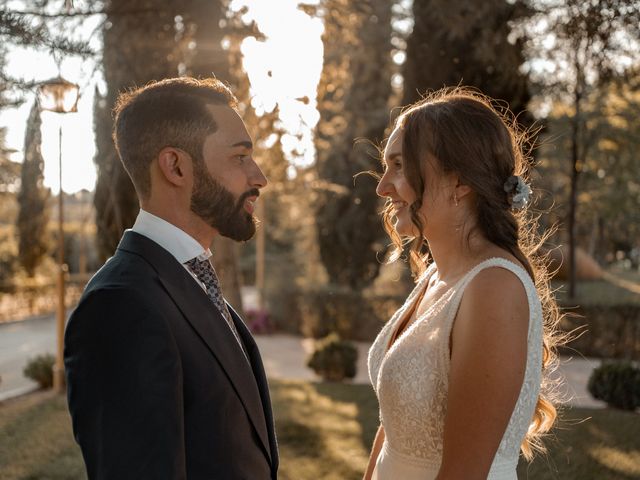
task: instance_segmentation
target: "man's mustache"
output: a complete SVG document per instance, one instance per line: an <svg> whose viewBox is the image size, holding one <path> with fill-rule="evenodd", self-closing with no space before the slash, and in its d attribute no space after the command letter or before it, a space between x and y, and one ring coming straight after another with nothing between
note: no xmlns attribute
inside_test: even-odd
<svg viewBox="0 0 640 480"><path fill-rule="evenodd" d="M260 196L260 192L257 188L253 188L243 193L239 198L237 204L237 208L242 208L242 206L244 202L247 198L255 196L255 197L259 197Z"/></svg>

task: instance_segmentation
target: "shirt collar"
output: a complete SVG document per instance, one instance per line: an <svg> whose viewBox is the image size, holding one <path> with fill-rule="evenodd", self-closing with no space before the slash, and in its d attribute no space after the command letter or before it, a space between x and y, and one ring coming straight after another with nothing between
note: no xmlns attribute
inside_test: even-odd
<svg viewBox="0 0 640 480"><path fill-rule="evenodd" d="M143 235L157 243L175 257L178 262L182 264L196 257L200 260L205 260L212 256L210 249L204 249L200 243L181 229L165 220L142 209L141 209L131 230L139 234Z"/></svg>

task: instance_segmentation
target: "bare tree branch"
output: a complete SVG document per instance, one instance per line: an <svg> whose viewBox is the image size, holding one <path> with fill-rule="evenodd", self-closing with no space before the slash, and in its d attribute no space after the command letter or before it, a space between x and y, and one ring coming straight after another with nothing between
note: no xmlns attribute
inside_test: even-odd
<svg viewBox="0 0 640 480"><path fill-rule="evenodd" d="M85 17L97 15L108 15L112 16L125 15L137 15L154 13L154 10L150 8L140 8L136 9L109 9L60 12L56 13L45 13L47 12L28 10L16 11L10 12L13 14L19 16L31 16L41 18L58 18L81 17Z"/></svg>

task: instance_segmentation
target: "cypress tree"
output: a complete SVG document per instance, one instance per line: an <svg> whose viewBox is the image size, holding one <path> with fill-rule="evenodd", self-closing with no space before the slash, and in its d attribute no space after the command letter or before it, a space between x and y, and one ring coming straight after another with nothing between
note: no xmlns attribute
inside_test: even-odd
<svg viewBox="0 0 640 480"><path fill-rule="evenodd" d="M406 59L403 69L404 83L403 105L412 103L428 90L434 90L446 86L466 85L475 87L493 98L506 101L514 113L520 113L525 109L530 98L527 78L520 68L524 62L523 40L512 36L511 24L531 13L523 1L491 0L471 3L463 0L413 0L414 28L407 40Z"/></svg>
<svg viewBox="0 0 640 480"><path fill-rule="evenodd" d="M322 38L324 45L324 63L317 94L320 117L315 134L317 157L316 169L319 180L324 187L320 193L316 219L320 256L331 283L357 290L371 283L377 276L380 264L377 258L384 236L378 212L379 202L375 194L375 182L369 177L356 175L362 171L376 170L379 164L377 148L369 142L381 143L389 120L389 99L391 95L391 0L370 0L359 2L343 0L326 0L320 3L320 12L324 18L325 31Z"/></svg>
<svg viewBox="0 0 640 480"><path fill-rule="evenodd" d="M50 191L43 186L43 177L44 162L41 152L41 124L40 111L36 100L29 114L25 135L24 154L24 159L21 171L21 184L18 196L19 211L17 221L17 228L19 236L18 254L20 263L29 276L33 276L37 267L42 260L48 249L48 244L46 236L46 229L48 221L47 208L47 203Z"/></svg>

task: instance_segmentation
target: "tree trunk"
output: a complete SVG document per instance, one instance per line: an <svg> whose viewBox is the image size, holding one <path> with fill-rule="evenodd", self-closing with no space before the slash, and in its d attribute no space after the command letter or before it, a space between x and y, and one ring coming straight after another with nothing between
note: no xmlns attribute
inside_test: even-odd
<svg viewBox="0 0 640 480"><path fill-rule="evenodd" d="M94 201L96 217L98 249L103 260L112 255L125 229L131 227L139 210L138 198L132 184L118 157L113 144L111 112L119 93L128 88L144 85L150 81L177 76L178 60L175 50L175 10L165 0L147 0L146 5L151 10L143 13L125 14L131 3L126 0L111 0L105 4L109 11L103 32L103 65L107 91L104 97L96 96L94 109L97 151L94 160L98 172Z"/></svg>
<svg viewBox="0 0 640 480"><path fill-rule="evenodd" d="M576 221L577 199L577 185L579 173L578 168L578 157L577 125L574 125L572 132L572 164L570 188L570 202L568 227L569 233L569 298L575 298L576 290L576 273L577 269L575 260L576 256L575 252L576 248ZM577 118L573 123L577 123Z"/></svg>
<svg viewBox="0 0 640 480"><path fill-rule="evenodd" d="M241 278L236 249L237 245L234 241L219 235L215 237L213 244L213 263L221 284L223 293L225 298L241 316L244 316L241 293Z"/></svg>
<svg viewBox="0 0 640 480"><path fill-rule="evenodd" d="M373 146L382 143L389 123L389 99L391 95L391 24L392 2L388 0L369 0L362 2L351 2L347 0L326 0L320 3L324 11L324 65L317 91L319 117L314 140L317 153L316 170L318 177L327 187L319 192L316 214L316 225L320 257L332 284L358 291L372 283L379 273L378 252L386 240L378 213L380 204L375 194L375 183L372 178L357 176L359 172L376 170L379 166L377 149ZM374 143L362 142L357 139L366 139Z"/></svg>
<svg viewBox="0 0 640 480"><path fill-rule="evenodd" d="M571 149L571 160L572 164L571 171L569 214L568 224L569 234L569 298L575 298L576 294L576 274L577 270L576 259L576 227L577 207L578 181L582 163L580 157L579 145L580 139L581 106L582 96L582 80L583 76L581 67L578 56L578 49L576 49L575 57L576 79L574 94L574 106L575 110L572 122Z"/></svg>
<svg viewBox="0 0 640 480"><path fill-rule="evenodd" d="M222 2L214 0L192 0L184 4L184 13L185 25L191 41L195 42L195 47L193 55L187 57L185 63L186 71L189 75L202 78L214 76L224 82L233 84L235 79L231 78L230 69L229 52L222 48L222 41L224 37L224 32L220 25L220 21L225 18L225 6ZM239 314L243 314L241 291L241 279L236 242L218 235L214 240L213 249L214 253L212 260L223 289L224 295L227 300Z"/></svg>

